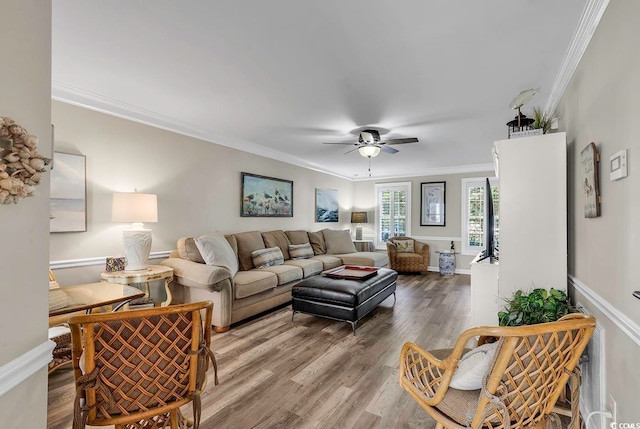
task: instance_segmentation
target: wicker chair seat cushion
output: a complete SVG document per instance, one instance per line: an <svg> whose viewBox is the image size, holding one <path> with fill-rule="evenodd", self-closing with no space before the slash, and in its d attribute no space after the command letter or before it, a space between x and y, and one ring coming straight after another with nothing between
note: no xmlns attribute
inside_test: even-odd
<svg viewBox="0 0 640 429"><path fill-rule="evenodd" d="M449 388L443 399L439 404L434 407L449 418L464 426L468 426L477 409L481 394L481 390L460 390L450 387ZM451 353L453 349L440 349L428 351L436 358L442 360L448 357ZM465 349L465 353L469 351ZM499 421L493 420L497 423Z"/></svg>

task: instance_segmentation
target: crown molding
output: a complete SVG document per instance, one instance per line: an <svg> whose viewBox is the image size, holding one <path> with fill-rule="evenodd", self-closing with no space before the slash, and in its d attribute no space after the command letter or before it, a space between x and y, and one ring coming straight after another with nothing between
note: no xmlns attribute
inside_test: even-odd
<svg viewBox="0 0 640 429"><path fill-rule="evenodd" d="M53 80L52 85L52 99L61 102L73 105L161 129L256 155L280 161L352 181L351 177L330 171L317 164L306 161L286 153L270 149L263 146L239 139L216 135L199 129L192 124L152 111L145 109Z"/></svg>
<svg viewBox="0 0 640 429"><path fill-rule="evenodd" d="M493 163L487 163L485 164L476 164L455 166L435 168L429 168L419 171L409 172L399 175L386 175L367 177L352 177L351 179L355 181L361 181L384 180L388 179L411 178L429 176L447 175L484 172L494 171L494 167Z"/></svg>
<svg viewBox="0 0 640 429"><path fill-rule="evenodd" d="M578 27L575 33L553 85L545 110L547 112L554 113L573 75L597 28L610 0L588 0L583 11Z"/></svg>

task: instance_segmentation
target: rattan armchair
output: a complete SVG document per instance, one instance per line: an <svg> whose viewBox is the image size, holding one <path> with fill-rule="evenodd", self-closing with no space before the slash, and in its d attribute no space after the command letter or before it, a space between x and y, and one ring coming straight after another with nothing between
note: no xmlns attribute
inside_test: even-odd
<svg viewBox="0 0 640 429"><path fill-rule="evenodd" d="M569 314L557 322L517 327L479 327L465 331L458 339L453 349L428 352L413 343L406 343L401 351L400 364L400 384L411 396L437 423L436 428L483 428L498 429L543 427L552 416L553 409L591 336L595 326L595 318L580 314ZM449 384L466 344L477 336L492 336L500 338L493 360L483 381L483 387L479 390L466 391L449 388ZM577 404L570 427L580 427Z"/></svg>
<svg viewBox="0 0 640 429"><path fill-rule="evenodd" d="M410 237L391 237L387 243L387 249L389 260L389 265L391 269L401 272L424 272L428 270L429 258L429 245L425 243L421 243ZM400 252L396 246L396 242L409 240L413 241L414 247L414 252Z"/></svg>
<svg viewBox="0 0 640 429"><path fill-rule="evenodd" d="M69 320L73 345L72 353L76 388L76 400L74 410L74 429L83 428L86 424L98 426L115 425L115 429L144 428L180 428L193 424L193 428L198 429L200 417L200 394L206 383L205 374L211 360L214 367L215 381L217 385L217 370L214 357L209 348L211 338L212 302L206 302L121 312L75 316ZM186 422L178 409L189 402L193 404L194 422Z"/></svg>

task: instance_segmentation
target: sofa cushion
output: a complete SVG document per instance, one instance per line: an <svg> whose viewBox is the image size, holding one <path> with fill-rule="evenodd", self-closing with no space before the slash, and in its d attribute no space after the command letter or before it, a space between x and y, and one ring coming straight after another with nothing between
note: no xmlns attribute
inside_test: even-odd
<svg viewBox="0 0 640 429"><path fill-rule="evenodd" d="M321 261L312 259L293 259L291 260L285 261L284 265L290 265L298 267L303 270L303 277L306 278L318 274L323 271L323 264Z"/></svg>
<svg viewBox="0 0 640 429"><path fill-rule="evenodd" d="M262 235L264 243L267 248L278 247L281 251L284 258L286 260L290 259L288 248L291 243L285 233L281 230L275 230L273 231L263 232Z"/></svg>
<svg viewBox="0 0 640 429"><path fill-rule="evenodd" d="M327 270L341 266L343 264L342 260L338 257L329 255L316 255L310 260L317 260L323 263L323 270Z"/></svg>
<svg viewBox="0 0 640 429"><path fill-rule="evenodd" d="M309 243L309 239L308 234L306 230L297 230L293 231L284 231L287 236L291 244L295 245L300 244L304 244Z"/></svg>
<svg viewBox="0 0 640 429"><path fill-rule="evenodd" d="M370 266L379 267L386 267L389 263L388 255L383 252L355 252L355 253L336 255L341 259L343 264L350 265Z"/></svg>
<svg viewBox="0 0 640 429"><path fill-rule="evenodd" d="M336 230L326 229L322 231L326 247L326 254L333 255L352 253L357 251L353 242L350 231L346 230Z"/></svg>
<svg viewBox="0 0 640 429"><path fill-rule="evenodd" d="M278 285L278 278L274 273L263 270L257 270L253 270L245 271L241 271L236 274L233 279L234 285L234 295L236 299L241 299L274 288Z"/></svg>
<svg viewBox="0 0 640 429"><path fill-rule="evenodd" d="M326 254L326 246L324 238L322 231L318 231L316 232L308 232L308 238L311 245L316 255Z"/></svg>
<svg viewBox="0 0 640 429"><path fill-rule="evenodd" d="M283 255L279 247L271 247L271 248L255 250L252 254L253 265L257 268L263 268L276 265L282 265L284 261Z"/></svg>
<svg viewBox="0 0 640 429"><path fill-rule="evenodd" d="M278 286L279 286L295 281L303 279L303 272L302 268L296 266L288 265L276 265L263 268L259 271L264 271L272 273L276 275L278 279Z"/></svg>
<svg viewBox="0 0 640 429"><path fill-rule="evenodd" d="M238 259L230 244L224 236L218 232L215 232L210 234L204 235L195 239L196 245L206 264L226 268L230 271L232 276L238 272Z"/></svg>
<svg viewBox="0 0 640 429"><path fill-rule="evenodd" d="M237 243L239 264L240 270L249 270L254 268L251 254L253 251L266 248L261 234L259 231L250 231L234 234L233 234Z"/></svg>
<svg viewBox="0 0 640 429"><path fill-rule="evenodd" d="M181 237L177 242L177 248L180 258L204 264L205 262L198 249L194 238L190 237Z"/></svg>
<svg viewBox="0 0 640 429"><path fill-rule="evenodd" d="M238 251L238 247L236 239L234 235L230 234L228 235L224 235L225 238L228 242L232 248L237 258Z"/></svg>
<svg viewBox="0 0 640 429"><path fill-rule="evenodd" d="M299 259L305 259L310 258L314 256L314 252L312 248L310 243L304 243L306 244L289 245L289 251L290 259L294 260Z"/></svg>

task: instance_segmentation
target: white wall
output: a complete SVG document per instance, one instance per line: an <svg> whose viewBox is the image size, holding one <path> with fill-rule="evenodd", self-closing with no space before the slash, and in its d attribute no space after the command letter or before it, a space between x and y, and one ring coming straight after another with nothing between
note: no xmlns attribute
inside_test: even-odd
<svg viewBox="0 0 640 429"><path fill-rule="evenodd" d="M435 251L450 249L450 242L454 241L456 252L460 252L462 247L461 243L462 231L461 223L462 211L462 178L478 178L495 177L495 171L486 171L486 172L455 174L401 178L394 180L377 180L359 181L355 183L355 199L354 206L358 209L368 212L370 223L363 225L363 234L366 239L374 236L375 208L375 184L401 182L411 182L411 200L412 204L411 217L411 236L430 245L430 259L429 263L430 269L437 270L439 254ZM436 226L420 226L421 182L446 181L446 221L444 227ZM476 256L456 254L456 269L460 272L470 272L470 262Z"/></svg>
<svg viewBox="0 0 640 429"><path fill-rule="evenodd" d="M350 181L145 125L64 103L54 101L52 107L52 120L55 125L55 151L86 155L88 228L86 232L66 233L52 233L50 239L51 261L69 260L122 254L122 231L127 225L110 223L112 192L133 192L135 187L141 192L158 194L159 222L145 225L153 230L152 252L174 250L177 239L183 236L197 236L216 230L226 233L254 230L293 229L351 228L350 214L355 184ZM293 218L252 218L240 217L241 171L294 181ZM339 223L314 223L315 188L338 189L341 208ZM95 266L79 269L55 270L60 284L67 285L96 281L98 273L105 266Z"/></svg>
<svg viewBox="0 0 640 429"><path fill-rule="evenodd" d="M574 296L592 312L605 330L606 390L614 396L618 404L618 422L640 423L638 388L640 384L640 368L638 364L640 353L640 301L632 296L632 291L640 289L636 264L640 257L640 201L637 194L640 189L640 170L635 168L640 150L640 129L637 125L640 109L640 53L638 46L640 31L637 20L640 15L640 2L632 0L612 0L558 107L561 127L567 131L568 143L569 274L576 279L577 287L572 288ZM590 142L595 142L601 155L599 172L602 201L602 215L597 218L584 218L580 153ZM623 148L629 149L629 177L612 183L609 179L609 157ZM631 334L636 334L636 342L619 327L626 321Z"/></svg>
<svg viewBox="0 0 640 429"><path fill-rule="evenodd" d="M48 252L49 173L45 173L34 197L23 199L16 205L0 205L0 223L2 230L0 260L2 308L0 312L0 368L47 341L48 281ZM0 56L3 60L0 69L0 116L11 117L31 133L39 137L39 151L46 156L50 154L51 2L38 0L2 0L2 24L0 28ZM3 428L46 428L47 374L46 366L0 397L0 420ZM8 377L0 377L0 389Z"/></svg>

